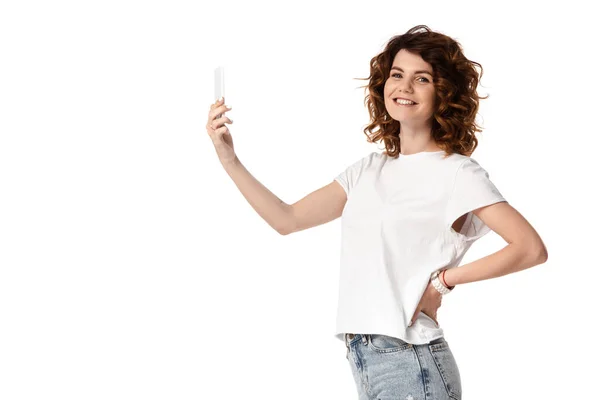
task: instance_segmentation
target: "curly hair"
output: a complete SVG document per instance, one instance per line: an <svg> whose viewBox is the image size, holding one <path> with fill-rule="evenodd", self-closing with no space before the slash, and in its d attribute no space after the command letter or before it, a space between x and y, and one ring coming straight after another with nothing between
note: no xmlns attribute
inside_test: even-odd
<svg viewBox="0 0 600 400"><path fill-rule="evenodd" d="M368 142L384 142L387 155L396 158L400 152L400 122L391 118L388 114L384 103L383 90L395 56L402 49L420 55L422 59L431 65L434 73L433 78L436 96L431 135L437 145L446 152L446 157L454 152L470 157L479 143L474 132L482 132L475 119L479 106L479 99L485 99L489 96L479 97L476 90L483 73L483 68L479 63L469 60L464 56L461 46L453 39L443 34L431 31L426 25L417 25L402 35L392 37L382 52L370 60L370 77L358 79L369 80L369 84L361 87L368 88L368 93L365 98L365 104L369 110L371 121L364 130ZM476 64L481 70L481 76L475 68Z"/></svg>

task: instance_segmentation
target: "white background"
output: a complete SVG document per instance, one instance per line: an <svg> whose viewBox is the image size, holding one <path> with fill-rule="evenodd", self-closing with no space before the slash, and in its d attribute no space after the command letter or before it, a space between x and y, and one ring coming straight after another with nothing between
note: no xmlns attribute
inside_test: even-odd
<svg viewBox="0 0 600 400"><path fill-rule="evenodd" d="M481 101L478 122L485 128L473 157L483 166L506 199L538 230L550 253L547 263L504 277L462 285L446 298L437 315L461 370L464 399L588 398L596 381L598 268L598 154L596 24L588 2L572 1L559 6L544 2L284 2L117 1L4 1L0 9L0 399L32 399L349 399L357 397L343 342L334 338L339 266L340 220L287 236L278 235L249 205L221 166L205 128L213 93L213 69L225 65L227 115L235 121L230 127L238 157L257 179L290 205L328 183L351 163L384 145L368 144L362 131L368 122L363 89L371 61L391 37L422 23L457 40L470 60L480 62L485 70L478 94L491 96ZM507 244L493 231L476 243L462 261L463 265L500 249Z"/></svg>

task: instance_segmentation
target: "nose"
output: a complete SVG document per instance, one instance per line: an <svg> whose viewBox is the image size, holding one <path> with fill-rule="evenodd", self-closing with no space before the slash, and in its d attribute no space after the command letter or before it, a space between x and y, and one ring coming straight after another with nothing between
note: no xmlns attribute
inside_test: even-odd
<svg viewBox="0 0 600 400"><path fill-rule="evenodd" d="M399 83L398 84L398 89L399 93L405 92L406 93L412 93L412 85L410 80L406 79Z"/></svg>

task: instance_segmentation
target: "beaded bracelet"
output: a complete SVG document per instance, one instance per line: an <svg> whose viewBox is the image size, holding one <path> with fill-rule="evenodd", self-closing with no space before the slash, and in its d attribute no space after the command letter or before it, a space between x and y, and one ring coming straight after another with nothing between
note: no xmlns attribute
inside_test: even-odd
<svg viewBox="0 0 600 400"><path fill-rule="evenodd" d="M431 281L431 283L436 290L441 294L444 295L450 293L451 289L450 289L443 284L439 279L439 277L440 271L437 271L432 274Z"/></svg>

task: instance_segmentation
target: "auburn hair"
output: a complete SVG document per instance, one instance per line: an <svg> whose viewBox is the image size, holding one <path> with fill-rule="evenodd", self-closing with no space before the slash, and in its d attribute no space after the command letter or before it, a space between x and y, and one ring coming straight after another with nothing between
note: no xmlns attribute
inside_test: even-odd
<svg viewBox="0 0 600 400"><path fill-rule="evenodd" d="M369 143L384 141L387 156L397 158L400 152L400 122L391 118L386 109L383 96L384 87L396 54L402 49L421 56L421 58L432 66L434 86L436 93L435 110L433 116L431 136L439 147L443 149L447 155L454 153L470 156L479 144L474 132L483 132L475 121L480 99L485 99L489 96L479 97L476 90L483 73L483 68L478 62L467 60L459 43L446 35L432 31L425 25L416 25L404 34L392 37L382 52L371 59L369 78L357 78L369 81L368 85L360 86L369 89L365 99L365 104L369 111L371 122L363 129ZM475 65L481 69L481 74L476 70Z"/></svg>

